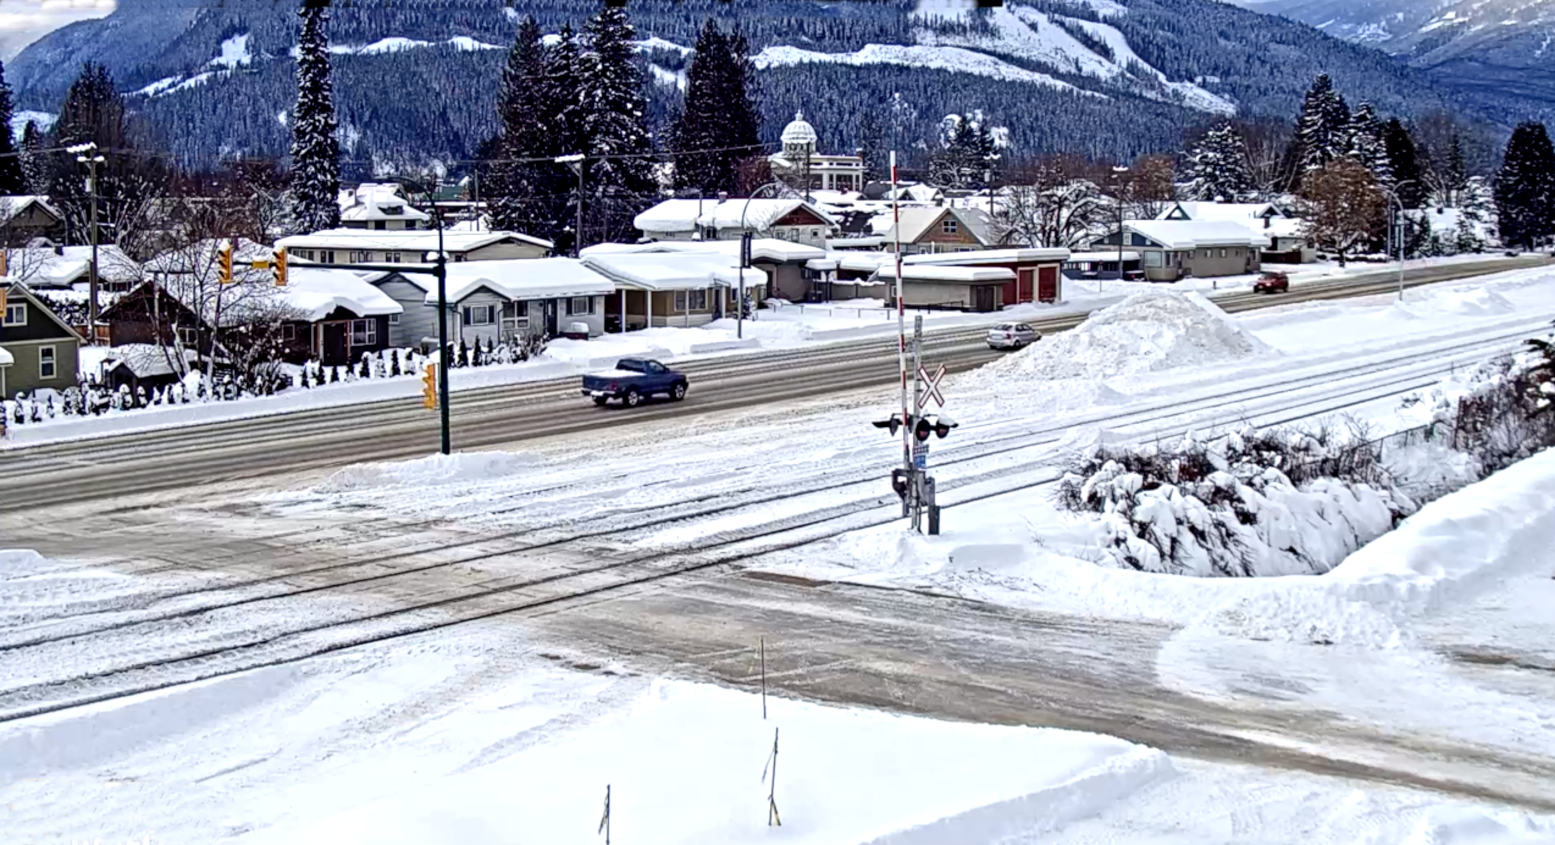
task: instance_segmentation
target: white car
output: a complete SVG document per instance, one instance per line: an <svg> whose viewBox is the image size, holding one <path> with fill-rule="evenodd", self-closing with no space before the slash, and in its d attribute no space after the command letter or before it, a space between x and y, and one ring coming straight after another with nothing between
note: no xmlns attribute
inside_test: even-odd
<svg viewBox="0 0 1555 845"><path fill-rule="evenodd" d="M1019 349L1036 342L1042 338L1041 333L1030 326L1022 323L1006 323L995 326L989 330L986 340L990 348L997 349Z"/></svg>

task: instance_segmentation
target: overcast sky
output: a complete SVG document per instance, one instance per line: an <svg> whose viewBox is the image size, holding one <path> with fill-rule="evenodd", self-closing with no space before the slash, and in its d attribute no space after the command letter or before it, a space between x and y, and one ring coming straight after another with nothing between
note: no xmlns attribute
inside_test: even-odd
<svg viewBox="0 0 1555 845"><path fill-rule="evenodd" d="M51 31L72 22L105 16L114 10L117 0L0 0L0 60L9 61L24 47Z"/></svg>

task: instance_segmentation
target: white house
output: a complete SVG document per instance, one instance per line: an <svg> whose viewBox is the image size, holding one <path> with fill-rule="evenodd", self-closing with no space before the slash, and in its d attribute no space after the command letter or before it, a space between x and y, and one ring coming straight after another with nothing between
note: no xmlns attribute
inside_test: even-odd
<svg viewBox="0 0 1555 845"><path fill-rule="evenodd" d="M412 207L402 193L400 185L391 183L364 183L349 191L342 191L340 196L341 212L341 226L347 228L386 231L422 228L430 218L428 214Z"/></svg>
<svg viewBox="0 0 1555 845"><path fill-rule="evenodd" d="M830 155L818 153L818 136L812 125L805 121L801 111L783 130L780 137L782 151L768 158L772 172L777 178L811 189L830 191L859 191L865 186L865 164L861 157L854 155Z"/></svg>
<svg viewBox="0 0 1555 845"><path fill-rule="evenodd" d="M707 252L657 253L603 252L585 256L582 260L585 265L613 282L619 291L616 302L611 305L624 328L701 325L730 313L737 299L742 279L746 294L757 302L764 298L768 280L763 270L753 268L741 269L726 256Z"/></svg>
<svg viewBox="0 0 1555 845"><path fill-rule="evenodd" d="M798 301L804 298L812 278L806 271L809 262L827 257L827 251L818 247L774 238L752 238L750 264L766 274L764 294ZM611 254L634 253L641 254L666 253L716 255L722 257L730 269L739 267L741 242L736 240L691 241L673 240L638 244L601 244L583 249L583 257ZM760 302L762 297L755 291L747 291L753 301Z"/></svg>
<svg viewBox="0 0 1555 845"><path fill-rule="evenodd" d="M638 215L634 220L634 226L643 232L645 237L654 240L739 240L747 230L756 236L794 242L824 249L826 240L840 228L836 220L816 205L798 198L742 199L722 200L673 199L664 201Z"/></svg>
<svg viewBox="0 0 1555 845"><path fill-rule="evenodd" d="M276 246L285 247L292 259L323 264L348 263L423 263L435 257L439 244L439 233L431 230L382 231L343 228L281 238ZM495 231L491 232L444 232L442 238L443 248L450 262L541 258L553 249L552 242L520 233Z"/></svg>
<svg viewBox="0 0 1555 845"><path fill-rule="evenodd" d="M608 279L572 258L554 258L471 262L449 265L445 293L449 305L448 336L452 343L510 343L532 334L558 335L572 323L587 323L590 335L603 334L606 303L617 287ZM404 307L404 315L389 327L394 346L435 345L437 333L436 308L438 299L435 277L427 273L388 273L373 284Z"/></svg>
<svg viewBox="0 0 1555 845"><path fill-rule="evenodd" d="M1273 203L1244 203L1188 202L1177 202L1156 218L1165 221L1217 221L1238 223L1260 232L1271 241L1261 257L1261 261L1279 263L1310 263L1315 260L1316 250L1309 244L1304 230L1306 221L1289 216L1280 206Z"/></svg>
<svg viewBox="0 0 1555 845"><path fill-rule="evenodd" d="M1125 221L1121 233L1116 229L1091 244L1092 251L1104 252L1118 247L1121 236L1123 246L1140 254L1146 279L1152 281L1173 281L1187 276L1210 278L1257 272L1261 265L1261 253L1271 245L1269 238L1241 223L1224 221L1153 220L1149 221Z"/></svg>

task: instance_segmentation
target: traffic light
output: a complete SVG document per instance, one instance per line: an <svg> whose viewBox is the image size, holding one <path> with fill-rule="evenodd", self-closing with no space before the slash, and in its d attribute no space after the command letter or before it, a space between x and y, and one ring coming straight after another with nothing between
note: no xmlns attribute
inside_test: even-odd
<svg viewBox="0 0 1555 845"><path fill-rule="evenodd" d="M898 468L892 470L891 483L893 489L901 499L906 500L909 491L910 479L909 475L906 470Z"/></svg>
<svg viewBox="0 0 1555 845"><path fill-rule="evenodd" d="M437 406L437 380L438 376L436 363L427 363L423 373L423 403L426 408L434 410Z"/></svg>
<svg viewBox="0 0 1555 845"><path fill-rule="evenodd" d="M279 287L287 286L287 250L283 247L274 251L270 267L274 284Z"/></svg>
<svg viewBox="0 0 1555 845"><path fill-rule="evenodd" d="M958 423L954 422L949 416L942 414L934 418L934 433L941 439L947 438L951 430L958 427Z"/></svg>
<svg viewBox="0 0 1555 845"><path fill-rule="evenodd" d="M934 426L928 417L920 417L916 421L913 427L913 438L919 442L923 442L927 441L934 430Z"/></svg>
<svg viewBox="0 0 1555 845"><path fill-rule="evenodd" d="M888 419L880 421L873 421L872 425L878 428L888 429L892 436L896 436L900 430L903 422L899 416L893 416ZM907 419L911 423L912 417L909 415Z"/></svg>
<svg viewBox="0 0 1555 845"><path fill-rule="evenodd" d="M218 254L219 274L219 280L222 285L232 284L234 280L233 272L234 244L230 241L225 241Z"/></svg>

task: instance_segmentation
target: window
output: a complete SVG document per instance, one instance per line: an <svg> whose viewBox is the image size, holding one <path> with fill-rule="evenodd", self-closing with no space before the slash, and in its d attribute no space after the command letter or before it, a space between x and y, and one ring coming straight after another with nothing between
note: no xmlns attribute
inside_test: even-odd
<svg viewBox="0 0 1555 845"><path fill-rule="evenodd" d="M291 323L284 323L281 327L281 336L283 341L292 342L296 340L296 326Z"/></svg>
<svg viewBox="0 0 1555 845"><path fill-rule="evenodd" d="M703 289L688 291L676 291L675 296L675 310L679 311L696 310L707 310L707 291Z"/></svg>
<svg viewBox="0 0 1555 845"><path fill-rule="evenodd" d="M351 321L351 346L372 346L377 344L377 321L373 319Z"/></svg>
<svg viewBox="0 0 1555 845"><path fill-rule="evenodd" d="M467 306L464 310L463 325L478 326L489 325L496 322L495 311L495 305L485 305Z"/></svg>
<svg viewBox="0 0 1555 845"><path fill-rule="evenodd" d="M941 222L941 229L944 234L957 234L959 230L958 220L952 218L947 218Z"/></svg>
<svg viewBox="0 0 1555 845"><path fill-rule="evenodd" d="M320 259L321 263L331 264L335 263L335 250L320 250Z"/></svg>
<svg viewBox="0 0 1555 845"><path fill-rule="evenodd" d="M397 313L391 313L389 317L388 321L390 325L397 325L400 323L400 319L401 315Z"/></svg>
<svg viewBox="0 0 1555 845"><path fill-rule="evenodd" d="M1219 257L1223 258L1227 257L1227 250L1223 248L1219 252Z"/></svg>
<svg viewBox="0 0 1555 845"><path fill-rule="evenodd" d="M503 319L520 319L528 317L528 301L510 301L503 304Z"/></svg>
<svg viewBox="0 0 1555 845"><path fill-rule="evenodd" d="M402 252L391 252L386 254L387 260L390 263L403 263Z"/></svg>
<svg viewBox="0 0 1555 845"><path fill-rule="evenodd" d="M572 297L568 303L568 315L589 315L593 314L593 297Z"/></svg>
<svg viewBox="0 0 1555 845"><path fill-rule="evenodd" d="M359 263L369 261L371 257L370 253L355 251L351 251L349 254L349 263Z"/></svg>
<svg viewBox="0 0 1555 845"><path fill-rule="evenodd" d="M452 262L463 262L467 260L467 255L464 253L453 253L452 256Z"/></svg>
<svg viewBox="0 0 1555 845"><path fill-rule="evenodd" d="M25 303L8 303L5 308L3 324L7 326L25 326L27 323L27 311Z"/></svg>
<svg viewBox="0 0 1555 845"><path fill-rule="evenodd" d="M39 379L52 379L56 377L56 346L39 346Z"/></svg>
<svg viewBox="0 0 1555 845"><path fill-rule="evenodd" d="M198 333L195 328L181 326L176 328L176 332L179 343L186 347L198 348Z"/></svg>
<svg viewBox="0 0 1555 845"><path fill-rule="evenodd" d="M374 221L373 228L377 230L387 230L387 222L382 220L377 220L379 221Z"/></svg>
<svg viewBox="0 0 1555 845"><path fill-rule="evenodd" d="M1162 253L1155 251L1146 251L1144 254L1144 266L1149 267L1159 267L1163 266L1162 257Z"/></svg>

